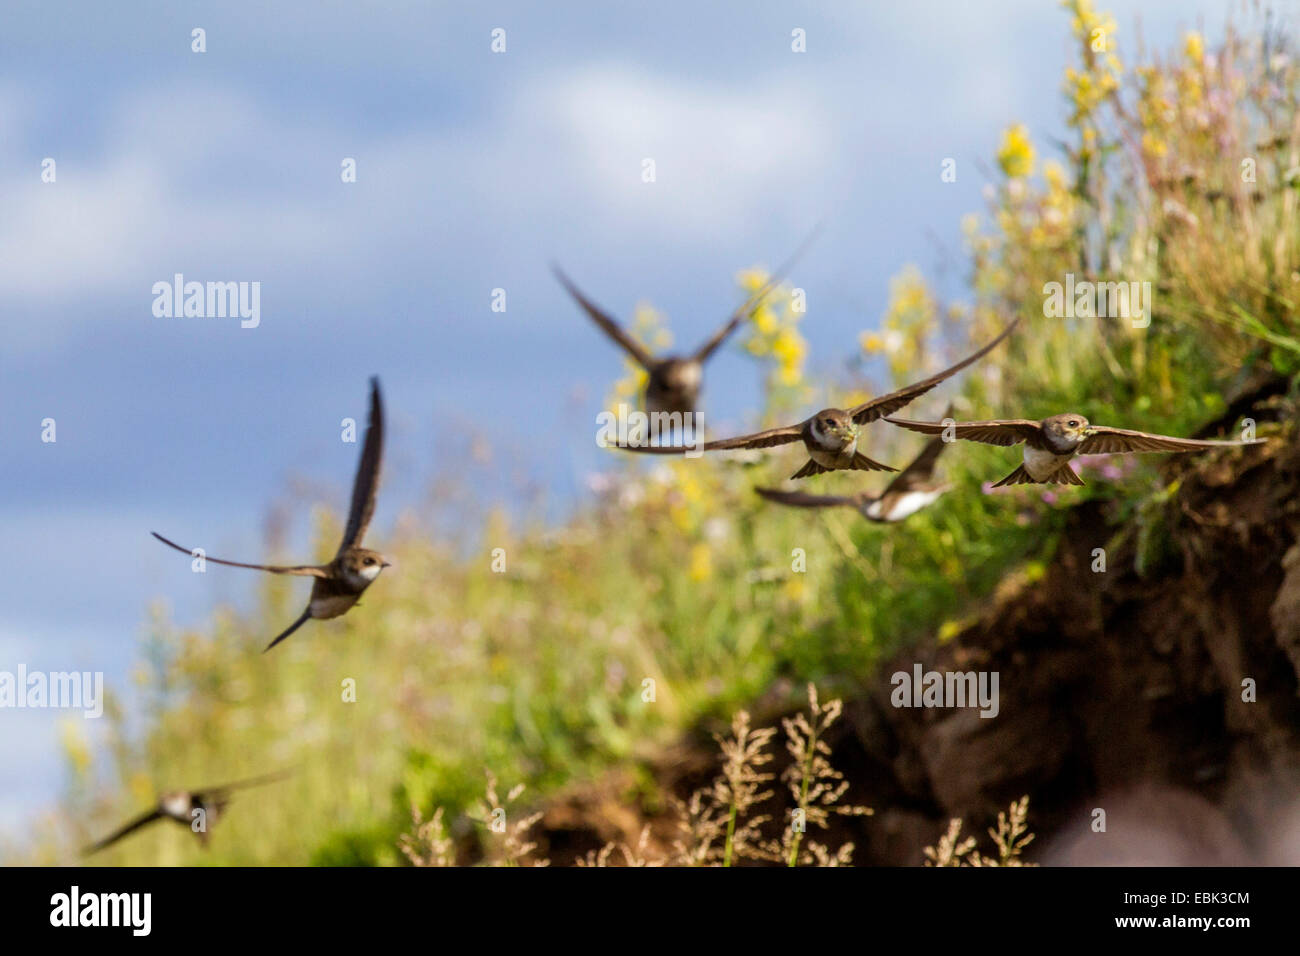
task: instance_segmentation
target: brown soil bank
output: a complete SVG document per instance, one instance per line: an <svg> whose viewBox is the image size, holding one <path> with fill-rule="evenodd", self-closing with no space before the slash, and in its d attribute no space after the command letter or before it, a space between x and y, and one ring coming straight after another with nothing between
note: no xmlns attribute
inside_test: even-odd
<svg viewBox="0 0 1300 956"><path fill-rule="evenodd" d="M830 840L853 839L855 864L918 864L952 816L966 819L966 832L982 837L1000 809L1022 794L1030 795L1030 828L1038 835L1026 858L1048 864L1105 863L1195 864L1300 863L1300 449L1285 381L1269 378L1232 403L1226 420L1287 421L1282 438L1241 454L1172 457L1164 474L1179 481L1172 493L1117 524L1103 501L1077 505L1046 574L1034 582L1010 577L978 622L942 645L926 641L886 663L869 691L846 702L845 715L828 739L835 764L851 783L850 799L875 807L875 817L850 819ZM647 821L661 846L671 840L672 818L630 807L621 781L573 792L549 806L538 829L542 850L558 863L615 839L633 843ZM892 707L890 675L920 663L925 670L998 672L1001 710L994 719L981 719L976 711ZM717 768L716 750L703 733L653 763L657 782L682 797L708 781ZM782 714L754 706L756 725L773 724ZM782 820L783 786L764 810ZM1093 571L1097 548L1106 549L1106 571ZM1106 832L1093 830L1102 810ZM771 696L792 700L788 687Z"/></svg>

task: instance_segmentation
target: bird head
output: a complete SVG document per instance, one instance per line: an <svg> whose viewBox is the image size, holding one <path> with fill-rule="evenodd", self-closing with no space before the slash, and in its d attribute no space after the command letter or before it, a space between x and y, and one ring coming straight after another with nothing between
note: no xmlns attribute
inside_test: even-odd
<svg viewBox="0 0 1300 956"><path fill-rule="evenodd" d="M163 794L159 799L159 807L165 814L173 819L186 821L194 807L193 795L187 791L172 791Z"/></svg>
<svg viewBox="0 0 1300 956"><path fill-rule="evenodd" d="M359 584L367 584L374 581L383 569L392 566L385 557L378 552L363 548L354 548L343 556L341 562L343 573Z"/></svg>
<svg viewBox="0 0 1300 956"><path fill-rule="evenodd" d="M1065 413L1042 420L1041 427L1052 445L1062 448L1072 448L1095 432L1086 418L1076 413Z"/></svg>
<svg viewBox="0 0 1300 956"><path fill-rule="evenodd" d="M839 409L826 409L817 413L812 420L812 430L815 436L823 445L844 447L857 440L859 428L847 411Z"/></svg>
<svg viewBox="0 0 1300 956"><path fill-rule="evenodd" d="M669 358L662 363L661 371L663 380L667 386L675 390L690 392L698 390L702 379L702 367L699 362L688 358Z"/></svg>

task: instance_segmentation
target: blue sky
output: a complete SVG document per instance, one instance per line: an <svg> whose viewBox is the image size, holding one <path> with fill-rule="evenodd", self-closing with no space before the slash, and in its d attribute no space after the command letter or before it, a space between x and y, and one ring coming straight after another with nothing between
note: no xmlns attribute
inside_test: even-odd
<svg viewBox="0 0 1300 956"><path fill-rule="evenodd" d="M960 216L982 208L981 189L1002 129L1025 121L1043 154L1061 127L1060 73L1070 53L1066 15L1053 2L685 3L554 5L531 3L67 3L8 1L0 37L0 308L5 318L0 364L0 524L8 537L0 551L0 669L99 670L123 688L153 601L164 600L178 624L196 624L219 603L249 604L255 577L178 574L178 559L147 536L151 528L250 561L262 553L267 514L298 488L342 508L358 448L338 441L342 417L364 418L366 377L381 375L391 418L385 491L374 526L380 536L475 439L498 450L474 479L485 499L512 497L527 482L553 502L572 502L602 458L592 440L594 417L622 359L565 297L547 269L557 259L590 295L622 317L645 299L667 314L679 343L697 342L737 305L736 270L783 260L817 222L825 229L794 274L810 298L805 326L814 370L836 370L882 314L890 276L915 262L949 295L961 295ZM55 711L0 711L0 832L56 798L62 782ZM236 319L155 318L151 286L180 272L190 279L261 282L261 326L243 330ZM1132 56L1138 13L1147 46L1166 49L1190 26L1220 34L1228 3L1113 3L1122 55ZM738 420L759 398L754 366L727 349L712 364L704 402L711 421ZM306 541L306 506L290 504L290 541ZM944 157L958 160L957 183L939 182ZM339 181L344 157L357 159L358 182ZM40 442L42 419L57 420L57 443ZM57 183L40 182L43 158L57 160ZM192 28L206 30L207 53L190 52ZM508 290L504 315L488 308L495 287ZM792 29L806 30L807 53L790 52ZM490 32L506 29L506 53L490 52ZM641 182L642 158L655 159L657 182Z"/></svg>

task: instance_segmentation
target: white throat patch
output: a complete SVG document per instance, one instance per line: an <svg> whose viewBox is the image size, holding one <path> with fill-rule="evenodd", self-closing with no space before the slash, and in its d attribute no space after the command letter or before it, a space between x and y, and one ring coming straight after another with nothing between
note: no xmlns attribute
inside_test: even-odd
<svg viewBox="0 0 1300 956"><path fill-rule="evenodd" d="M163 810L170 816L176 819L185 819L189 814L191 807L191 801L189 795L183 794L172 794L164 797L161 802Z"/></svg>
<svg viewBox="0 0 1300 956"><path fill-rule="evenodd" d="M372 565L363 565L356 569L345 568L343 574L354 586L361 587L373 582L383 568L378 562Z"/></svg>

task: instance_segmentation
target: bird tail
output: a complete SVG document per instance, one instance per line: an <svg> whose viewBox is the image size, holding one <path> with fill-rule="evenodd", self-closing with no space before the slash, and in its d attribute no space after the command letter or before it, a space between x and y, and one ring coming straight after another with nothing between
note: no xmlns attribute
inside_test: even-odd
<svg viewBox="0 0 1300 956"><path fill-rule="evenodd" d="M263 653L265 653L292 634L296 630L310 619L310 604L308 607L298 619L279 635L264 649Z"/></svg>
<svg viewBox="0 0 1300 956"><path fill-rule="evenodd" d="M1081 486L1085 485L1085 481L1074 471L1069 462L1066 462L1047 480L1052 483Z"/></svg>
<svg viewBox="0 0 1300 956"><path fill-rule="evenodd" d="M996 488L1009 485L1038 483L1025 469L1022 463L1015 470L992 486Z"/></svg>
<svg viewBox="0 0 1300 956"><path fill-rule="evenodd" d="M811 459L810 458L804 466L791 476L791 480L804 478L805 477L831 471L832 469L823 466Z"/></svg>
<svg viewBox="0 0 1300 956"><path fill-rule="evenodd" d="M1006 477L996 483L991 487L1000 487L1005 485L1028 484L1040 483L1044 484L1085 485L1084 480L1074 471L1069 462L1065 462L1052 474L1041 480L1035 479L1027 472L1022 464Z"/></svg>
<svg viewBox="0 0 1300 956"><path fill-rule="evenodd" d="M859 452L855 452L852 465L852 470L875 471L875 470L891 472L897 471L897 469L874 460Z"/></svg>

